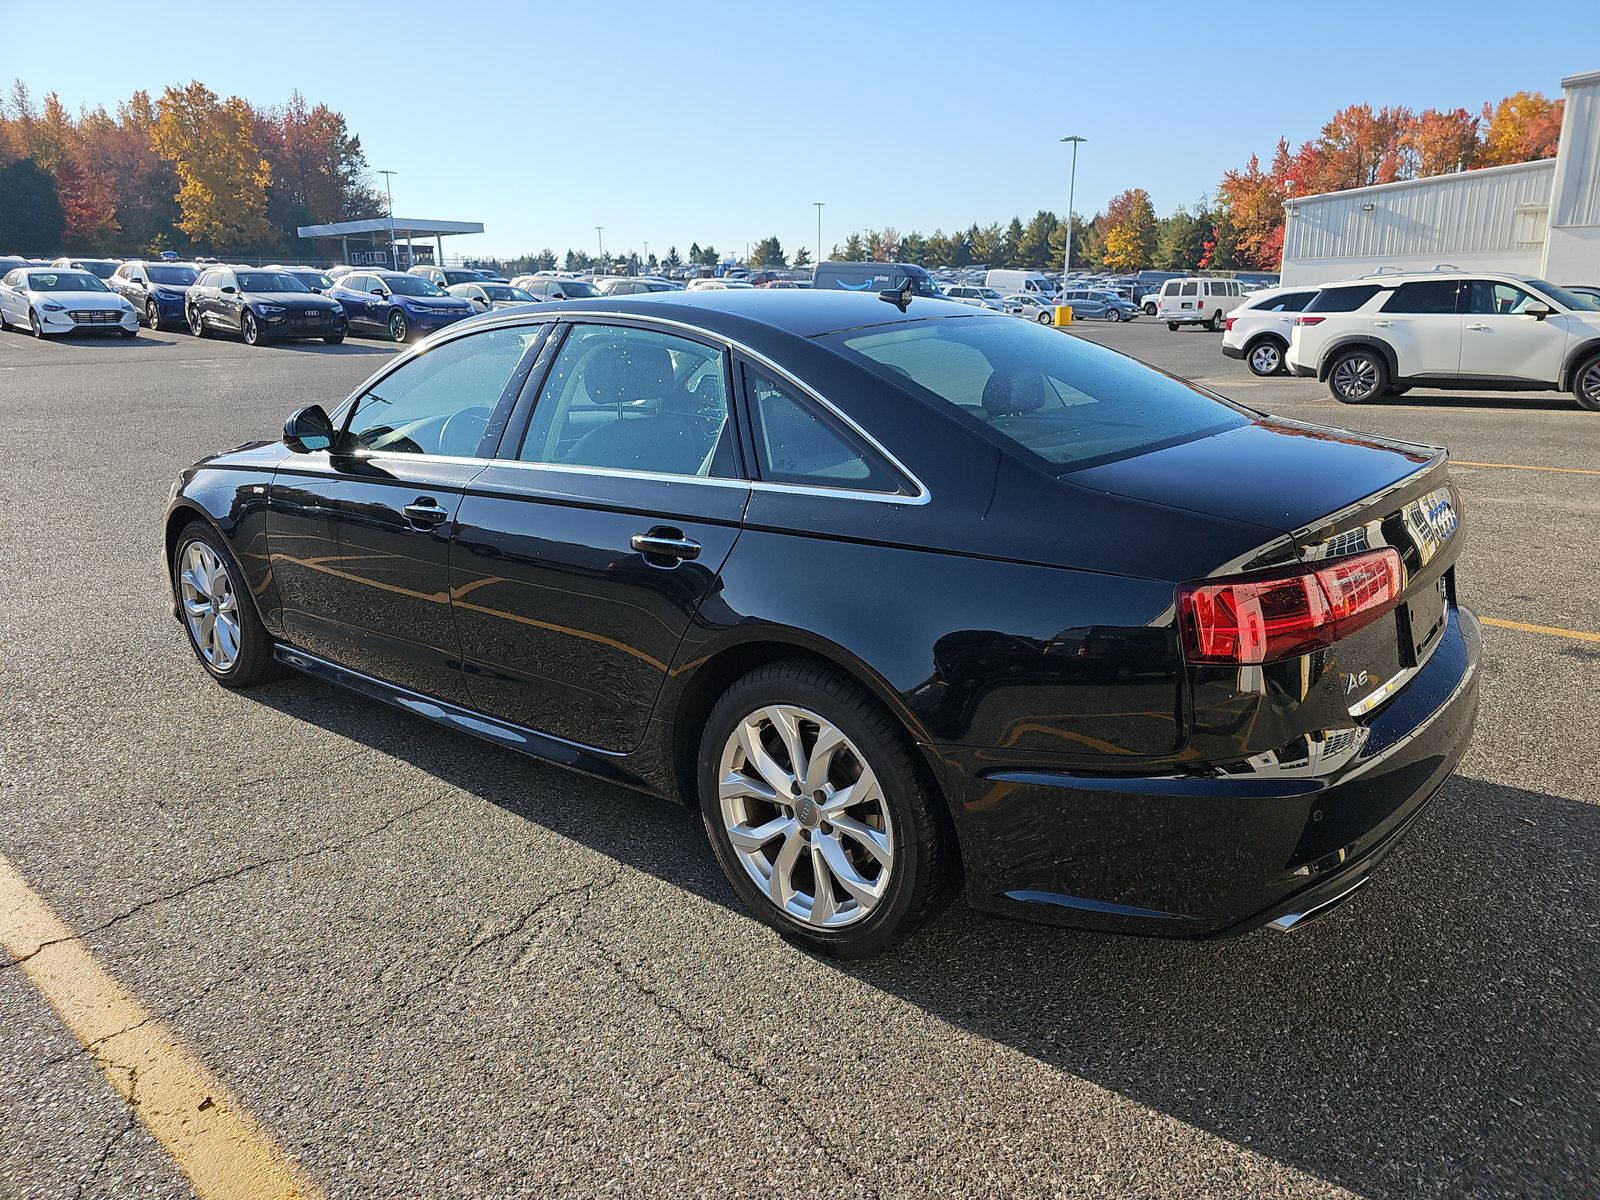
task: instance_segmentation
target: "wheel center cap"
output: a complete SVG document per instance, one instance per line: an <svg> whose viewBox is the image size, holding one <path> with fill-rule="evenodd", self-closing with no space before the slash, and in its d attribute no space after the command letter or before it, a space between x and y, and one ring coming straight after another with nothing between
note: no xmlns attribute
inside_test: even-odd
<svg viewBox="0 0 1600 1200"><path fill-rule="evenodd" d="M796 799L795 804L795 814L797 822L807 828L816 828L820 819L820 813L815 803L808 797L803 796Z"/></svg>

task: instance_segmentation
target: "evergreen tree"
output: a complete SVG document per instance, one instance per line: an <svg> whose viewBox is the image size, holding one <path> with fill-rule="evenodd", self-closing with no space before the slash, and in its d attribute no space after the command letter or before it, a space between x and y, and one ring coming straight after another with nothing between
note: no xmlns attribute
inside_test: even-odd
<svg viewBox="0 0 1600 1200"><path fill-rule="evenodd" d="M792 265L796 268L803 268L811 265L811 257L808 250L803 246L799 246L792 257Z"/></svg>
<svg viewBox="0 0 1600 1200"><path fill-rule="evenodd" d="M55 179L30 158L21 158L0 168L0 244L15 252L42 254L54 251L60 244L65 228L65 218Z"/></svg>
<svg viewBox="0 0 1600 1200"><path fill-rule="evenodd" d="M1018 216L1014 216L1006 230L1001 256L1003 267L1017 267L1023 265L1020 258L1020 252L1025 232Z"/></svg>

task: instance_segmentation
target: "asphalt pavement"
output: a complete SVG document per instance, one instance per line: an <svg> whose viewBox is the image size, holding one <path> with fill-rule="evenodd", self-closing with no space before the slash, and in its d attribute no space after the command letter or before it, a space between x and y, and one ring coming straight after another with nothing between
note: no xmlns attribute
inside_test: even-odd
<svg viewBox="0 0 1600 1200"><path fill-rule="evenodd" d="M573 776L299 677L236 695L205 678L171 617L160 564L161 514L175 471L202 455L276 432L296 406L337 402L393 351L380 341L262 347L169 334L51 343L0 333L0 730L0 853L117 983L193 1053L327 1196L1593 1196L1600 1174L1597 967L1600 963L1600 735L1593 714L1600 655L1600 632L1600 419L1561 396L1418 392L1360 409L1338 405L1314 381L1256 379L1219 353L1220 336L1141 322L1074 330L1263 410L1451 447L1467 511L1460 593L1488 624L1479 732L1458 773L1360 896L1301 931L1198 944L1137 940L1008 923L955 906L893 954L846 965L802 954L738 909L689 810ZM193 1195L179 1168L17 965L0 966L0 1196L23 1198Z"/></svg>

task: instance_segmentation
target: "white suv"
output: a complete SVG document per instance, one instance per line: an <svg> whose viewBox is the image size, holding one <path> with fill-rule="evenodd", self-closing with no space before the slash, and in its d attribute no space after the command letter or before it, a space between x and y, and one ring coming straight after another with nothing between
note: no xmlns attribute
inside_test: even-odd
<svg viewBox="0 0 1600 1200"><path fill-rule="evenodd" d="M1291 339L1294 319L1317 293L1317 288L1273 288L1251 293L1242 305L1225 318L1222 351L1226 357L1243 360L1256 376L1270 376L1286 372L1285 357Z"/></svg>
<svg viewBox="0 0 1600 1200"><path fill-rule="evenodd" d="M1213 332L1223 329L1224 318L1243 302L1243 286L1236 280L1190 278L1169 280L1164 283L1158 303L1157 318L1167 322L1169 329L1174 331L1187 324L1202 324Z"/></svg>
<svg viewBox="0 0 1600 1200"><path fill-rule="evenodd" d="M1335 400L1359 404L1385 394L1399 394L1415 386L1501 390L1571 390L1581 407L1600 412L1600 312L1586 306L1580 298L1548 282L1514 274L1436 270L1422 273L1376 275L1323 287L1295 320L1287 361L1294 374L1326 381Z"/></svg>

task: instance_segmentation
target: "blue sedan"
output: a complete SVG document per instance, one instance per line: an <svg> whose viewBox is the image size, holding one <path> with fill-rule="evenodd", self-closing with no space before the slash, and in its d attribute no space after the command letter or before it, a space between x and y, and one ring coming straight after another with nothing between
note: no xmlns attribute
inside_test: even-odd
<svg viewBox="0 0 1600 1200"><path fill-rule="evenodd" d="M430 333L474 314L475 310L470 301L451 296L421 276L384 270L358 270L340 277L325 294L339 302L345 310L350 332L378 333L402 344L416 335Z"/></svg>

